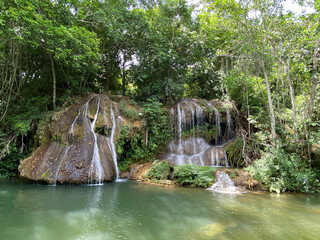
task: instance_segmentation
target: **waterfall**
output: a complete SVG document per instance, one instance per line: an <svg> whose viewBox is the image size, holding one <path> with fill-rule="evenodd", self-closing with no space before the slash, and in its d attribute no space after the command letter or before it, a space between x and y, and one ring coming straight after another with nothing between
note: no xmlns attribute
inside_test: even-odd
<svg viewBox="0 0 320 240"><path fill-rule="evenodd" d="M192 164L221 166L219 165L224 162L219 160L219 155L223 156L221 151L221 153L216 150L211 150L211 146L200 136L201 134L200 127L205 125L206 113L194 98L193 100L184 100L177 104L176 108L170 108L170 120L174 125L176 140L170 143L168 147L169 153L166 158L174 164L181 165L188 163ZM221 136L220 115L218 110L211 105L208 101L207 104L215 112L216 126L216 145L221 143ZM190 134L190 137L184 137L184 133ZM176 121L173 120L176 115Z"/></svg>
<svg viewBox="0 0 320 240"><path fill-rule="evenodd" d="M199 104L193 103L195 105L196 109L196 116L197 124L197 128L198 130L199 126L202 126L203 124L203 112L202 108L198 105Z"/></svg>
<svg viewBox="0 0 320 240"><path fill-rule="evenodd" d="M215 113L215 117L216 131L216 145L220 144L221 143L220 140L221 129L220 126L220 115L218 110L214 107L212 107Z"/></svg>
<svg viewBox="0 0 320 240"><path fill-rule="evenodd" d="M191 107L191 116L192 124L193 138L195 137L194 128L195 124L194 117L195 114L194 109L195 108Z"/></svg>
<svg viewBox="0 0 320 240"><path fill-rule="evenodd" d="M203 166L204 166L203 157L204 152L203 152L199 154L200 165Z"/></svg>
<svg viewBox="0 0 320 240"><path fill-rule="evenodd" d="M225 162L225 166L228 167L229 167L227 155L225 148L224 150Z"/></svg>
<svg viewBox="0 0 320 240"><path fill-rule="evenodd" d="M74 125L79 118L81 114L81 110L84 115L87 116L89 103L93 96L78 110L78 113L71 125L69 133L68 145L64 151L64 153L60 161L53 179L52 182L52 186L56 186L56 184L61 167L63 163L66 158L70 148L73 146L74 136ZM70 138L71 135L71 140Z"/></svg>
<svg viewBox="0 0 320 240"><path fill-rule="evenodd" d="M83 107L83 114L84 116L88 116L88 113L89 103L92 98L92 96L86 103Z"/></svg>
<svg viewBox="0 0 320 240"><path fill-rule="evenodd" d="M227 118L227 135L228 139L227 139L228 141L232 139L233 137L233 125L231 115L228 109L226 110Z"/></svg>
<svg viewBox="0 0 320 240"><path fill-rule="evenodd" d="M229 176L229 175L222 171L220 171L216 173L216 183L215 183L210 187L206 189L221 193L244 193L245 191L239 188L234 186L234 183Z"/></svg>
<svg viewBox="0 0 320 240"><path fill-rule="evenodd" d="M190 108L191 112L191 117L192 127L192 131L193 139L195 139L195 131L194 126L195 128L195 122L194 118L195 116L195 112L193 107ZM196 152L196 145L195 141L192 141L193 145L193 154L197 153Z"/></svg>
<svg viewBox="0 0 320 240"><path fill-rule="evenodd" d="M74 120L72 124L70 129L70 133L72 138L72 142L71 140L72 143L74 139L74 125L78 118L79 118L80 114L80 108L78 111L78 114Z"/></svg>
<svg viewBox="0 0 320 240"><path fill-rule="evenodd" d="M216 155L216 163L215 161L216 165L216 166L220 166L219 155L217 150L215 151Z"/></svg>
<svg viewBox="0 0 320 240"><path fill-rule="evenodd" d="M114 114L114 112L111 104L110 108L112 123L112 128L110 140L113 161L116 169L116 182L119 178L119 171L117 162L117 158L116 151L114 143L114 136L116 128L116 120Z"/></svg>
<svg viewBox="0 0 320 240"><path fill-rule="evenodd" d="M211 166L214 166L215 164L214 154L212 150L211 152Z"/></svg>
<svg viewBox="0 0 320 240"><path fill-rule="evenodd" d="M103 169L100 160L99 151L97 141L97 136L94 130L95 126L98 116L100 104L100 100L98 100L97 109L93 122L91 124L91 131L94 137L94 147L93 152L92 163L90 167L89 174L89 184L102 184L103 180ZM88 108L86 105L86 115L88 111ZM95 179L93 179L95 173Z"/></svg>
<svg viewBox="0 0 320 240"><path fill-rule="evenodd" d="M180 145L182 134L182 126L181 113L180 104L177 105L177 109L178 125L178 133L179 143Z"/></svg>
<svg viewBox="0 0 320 240"><path fill-rule="evenodd" d="M80 116L81 114L81 109L84 116L86 116L88 115L88 111L89 103L94 96L92 96L78 111L78 115L75 118L72 124L71 123L70 134L72 139L71 143L73 143L74 137L74 125Z"/></svg>
<svg viewBox="0 0 320 240"><path fill-rule="evenodd" d="M183 160L183 155L182 157L183 152L182 143L182 112L180 108L180 104L178 104L177 108L178 124L178 135L179 139L178 148L178 164L181 165Z"/></svg>
<svg viewBox="0 0 320 240"><path fill-rule="evenodd" d="M60 171L62 164L66 157L71 146L68 146L65 150L63 155L58 166L55 176L52 182L52 186L56 186L57 178L58 178L58 174Z"/></svg>

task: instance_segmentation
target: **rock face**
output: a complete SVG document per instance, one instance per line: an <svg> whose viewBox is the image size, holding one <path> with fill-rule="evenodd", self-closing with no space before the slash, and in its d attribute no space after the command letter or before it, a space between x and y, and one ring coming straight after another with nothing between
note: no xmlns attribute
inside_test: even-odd
<svg viewBox="0 0 320 240"><path fill-rule="evenodd" d="M141 119L130 119L121 109L122 115L120 113L118 100L125 100L119 97L113 96L117 101L113 101L107 95L99 94L90 94L68 108L55 113L51 120L50 124L46 124L43 130L44 139L41 146L28 158L21 162L20 175L35 181L45 181L54 185L58 183L71 183L76 184L80 183L97 184L118 179L120 174L117 165L116 140L120 135L121 129L126 125L134 126L139 129L143 127ZM168 146L168 151L166 157L171 165L193 164L217 166L228 166L225 146L233 137L233 122L228 108L216 101L205 101L194 99L185 99L175 105L170 111L171 124L174 130L175 139ZM142 115L139 108L138 116ZM139 178L134 175L130 178Z"/></svg>
<svg viewBox="0 0 320 240"><path fill-rule="evenodd" d="M99 94L90 94L79 102L66 110L61 117L56 120L51 128L47 130L50 137L48 142L42 145L28 158L21 163L20 171L20 175L27 178L38 181L42 180L53 184L60 183L84 183L99 184L105 181L111 181L117 179L119 174L117 164L115 141L118 134L123 123L123 118L120 116L117 103L113 102L108 96Z"/></svg>
<svg viewBox="0 0 320 240"><path fill-rule="evenodd" d="M170 118L174 132L175 138L168 146L168 153L166 158L171 165L180 165L189 164L217 166L221 166L228 167L227 155L225 150L226 144L232 140L234 136L233 121L229 110L230 106L224 106L217 101L203 101L196 99L185 99L170 109Z"/></svg>

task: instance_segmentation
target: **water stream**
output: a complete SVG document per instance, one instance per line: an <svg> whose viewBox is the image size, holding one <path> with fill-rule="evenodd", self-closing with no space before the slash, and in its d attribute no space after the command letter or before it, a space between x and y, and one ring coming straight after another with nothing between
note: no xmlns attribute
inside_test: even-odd
<svg viewBox="0 0 320 240"><path fill-rule="evenodd" d="M66 158L67 155L71 146L70 146L66 147L66 148L62 157L57 168L57 170L55 174L54 178L52 182L52 186L56 186L57 180L58 179L58 175L60 171L62 164Z"/></svg>
<svg viewBox="0 0 320 240"><path fill-rule="evenodd" d="M99 184L99 185L103 183L103 169L100 160L98 145L97 141L97 136L94 130L95 129L95 125L97 120L100 106L100 100L98 100L97 109L94 118L93 122L91 124L91 131L94 138L93 155L92 159L92 163L90 167L88 179L89 179L89 184Z"/></svg>
<svg viewBox="0 0 320 240"><path fill-rule="evenodd" d="M116 171L116 181L119 181L119 171L117 161L117 157L115 145L114 143L115 141L114 137L115 137L116 124L116 120L114 114L114 112L111 104L110 108L112 123L112 129L111 134L110 141L112 156Z"/></svg>

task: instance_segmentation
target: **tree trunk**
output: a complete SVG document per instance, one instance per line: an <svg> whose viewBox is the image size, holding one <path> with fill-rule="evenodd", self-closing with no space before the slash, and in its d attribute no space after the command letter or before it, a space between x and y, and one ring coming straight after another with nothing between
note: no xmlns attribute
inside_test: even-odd
<svg viewBox="0 0 320 240"><path fill-rule="evenodd" d="M287 78L288 85L289 85L291 101L293 113L293 119L295 135L297 140L299 139L297 124L296 115L296 108L295 95L293 86L290 75L290 57L289 55L288 64L285 61L281 60L284 66Z"/></svg>
<svg viewBox="0 0 320 240"><path fill-rule="evenodd" d="M274 109L272 101L271 93L270 88L268 76L266 72L264 63L265 62L261 61L261 65L263 72L265 80L267 93L268 99L269 113L271 121L271 127L272 139L275 143L276 138L275 121Z"/></svg>
<svg viewBox="0 0 320 240"><path fill-rule="evenodd" d="M126 89L126 82L125 69L126 57L124 54L123 59L122 74L122 92L125 97Z"/></svg>
<svg viewBox="0 0 320 240"><path fill-rule="evenodd" d="M53 110L55 110L56 106L56 76L55 71L54 62L52 54L48 54L50 59L51 65L52 74L53 86L53 94L52 92L53 96L52 94L53 97L52 101L53 105Z"/></svg>

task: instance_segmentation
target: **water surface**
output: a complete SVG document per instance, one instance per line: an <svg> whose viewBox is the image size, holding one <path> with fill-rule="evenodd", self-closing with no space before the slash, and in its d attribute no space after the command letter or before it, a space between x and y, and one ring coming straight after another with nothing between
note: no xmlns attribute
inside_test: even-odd
<svg viewBox="0 0 320 240"><path fill-rule="evenodd" d="M164 239L168 240L183 239L319 239L320 233L320 197L311 195L291 194L280 195L267 193L250 193L239 195L232 195L215 193L202 189L184 188L180 187L168 188L133 182L109 183L102 186L56 186L36 185L13 181L0 181L0 240L74 239L98 240L103 239L120 239L155 240Z"/></svg>

